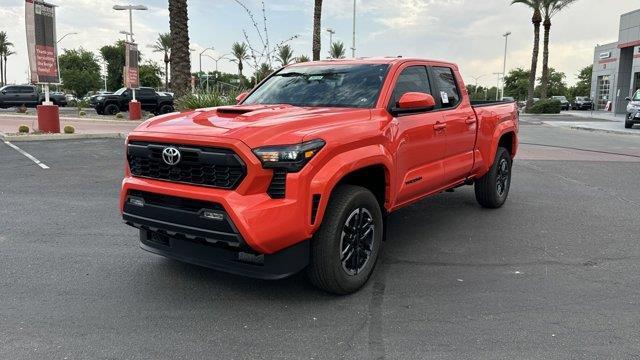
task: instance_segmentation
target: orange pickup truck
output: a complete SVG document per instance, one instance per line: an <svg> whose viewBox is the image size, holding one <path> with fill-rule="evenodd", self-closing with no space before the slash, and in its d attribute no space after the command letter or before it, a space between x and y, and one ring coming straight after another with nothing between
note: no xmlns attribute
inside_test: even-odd
<svg viewBox="0 0 640 360"><path fill-rule="evenodd" d="M383 58L313 62L290 65L275 72L251 91L238 96L238 104L163 115L144 122L126 140L127 167L121 193L121 209L124 222L139 229L142 249L178 260L246 276L268 279L281 279L306 269L310 281L321 289L338 294L354 293L366 283L375 268L385 233L386 218L391 212L434 194L465 185L475 185L475 197L482 207L497 208L504 204L509 193L512 165L518 146L518 112L515 102L472 104L457 66L446 62L416 59Z"/></svg>

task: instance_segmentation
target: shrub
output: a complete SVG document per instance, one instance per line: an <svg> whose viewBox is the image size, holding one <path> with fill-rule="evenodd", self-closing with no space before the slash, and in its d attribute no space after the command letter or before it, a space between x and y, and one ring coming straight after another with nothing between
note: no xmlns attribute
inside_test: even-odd
<svg viewBox="0 0 640 360"><path fill-rule="evenodd" d="M86 116L86 112L84 111L80 111L79 114L80 117L82 117Z"/></svg>
<svg viewBox="0 0 640 360"><path fill-rule="evenodd" d="M531 108L527 110L528 113L535 114L559 114L561 111L561 105L560 101L551 99L543 99L545 100L540 100L534 104Z"/></svg>
<svg viewBox="0 0 640 360"><path fill-rule="evenodd" d="M73 126L67 125L65 125L63 130L65 134L74 134L75 132L75 128Z"/></svg>
<svg viewBox="0 0 640 360"><path fill-rule="evenodd" d="M78 100L72 99L73 100L69 100L67 104L68 107L78 107Z"/></svg>
<svg viewBox="0 0 640 360"><path fill-rule="evenodd" d="M239 93L238 91L227 92L225 93L215 91L211 92L204 92L193 94L189 94L175 101L175 106L177 110L190 110L228 105L233 105L237 103L235 99Z"/></svg>
<svg viewBox="0 0 640 360"><path fill-rule="evenodd" d="M22 134L28 133L30 132L30 128L28 126L24 125L20 125L18 129L18 132Z"/></svg>
<svg viewBox="0 0 640 360"><path fill-rule="evenodd" d="M124 114L121 112L119 112L114 116L119 119L123 119L124 118Z"/></svg>
<svg viewBox="0 0 640 360"><path fill-rule="evenodd" d="M26 106L24 104L20 106L16 109L18 113L27 114L28 110Z"/></svg>

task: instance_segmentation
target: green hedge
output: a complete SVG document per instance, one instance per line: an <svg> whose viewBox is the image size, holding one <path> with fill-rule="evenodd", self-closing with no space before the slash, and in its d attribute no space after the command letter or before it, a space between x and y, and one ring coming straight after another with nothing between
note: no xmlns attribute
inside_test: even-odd
<svg viewBox="0 0 640 360"><path fill-rule="evenodd" d="M545 100L540 100L533 105L532 107L527 110L528 113L535 114L559 114L561 111L561 105L560 101L551 99L543 99Z"/></svg>
<svg viewBox="0 0 640 360"><path fill-rule="evenodd" d="M223 93L221 92L214 91L212 92L204 92L187 95L175 101L175 107L179 110L190 110L213 107L228 105L235 105L236 101L235 98L239 95L240 91L235 91Z"/></svg>

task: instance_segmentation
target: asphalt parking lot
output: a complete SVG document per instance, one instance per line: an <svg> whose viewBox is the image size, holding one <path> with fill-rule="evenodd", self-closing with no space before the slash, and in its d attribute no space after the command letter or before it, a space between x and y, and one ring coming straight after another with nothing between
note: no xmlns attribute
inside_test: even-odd
<svg viewBox="0 0 640 360"><path fill-rule="evenodd" d="M137 231L121 223L118 208L118 190L123 171L123 140L94 140L20 143L20 147L50 167L47 171L0 141L0 358L7 359L401 359L640 359L640 136L601 134L543 126L534 118L523 118L520 157L516 160L510 198L504 209L484 210L476 204L471 186L433 197L391 215L389 240L384 244L382 258L370 283L359 293L345 297L330 296L313 288L302 275L276 282L247 279L161 258L138 249Z"/></svg>

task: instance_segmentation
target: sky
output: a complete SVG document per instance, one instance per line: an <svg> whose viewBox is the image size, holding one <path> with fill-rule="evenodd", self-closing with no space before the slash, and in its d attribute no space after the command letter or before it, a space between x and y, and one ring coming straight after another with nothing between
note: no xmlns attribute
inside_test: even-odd
<svg viewBox="0 0 640 360"><path fill-rule="evenodd" d="M522 5L510 5L510 0L357 0L356 57L391 56L416 57L450 61L458 64L467 83L474 83L477 76L481 85L489 86L497 83L495 73L503 71L504 33L510 30L506 69L530 67L533 30L530 10ZM577 71L593 62L594 45L617 41L620 14L640 8L638 0L579 0L554 18L551 36L550 66L567 74L567 83L575 84ZM259 44L258 36L247 13L235 0L189 0L189 24L192 52L192 69L197 72L199 65L199 52L212 46L205 54L216 57L229 53L233 42L244 41L244 30L254 48ZM59 38L72 31L79 34L65 37L59 44L59 52L80 47L97 53L100 47L124 38L119 32L128 29L128 12L111 10L114 4L127 4L126 0L51 0L57 7L57 30ZM304 54L311 57L313 0L264 0L270 44L276 44L297 35L290 43L296 55ZM27 64L23 0L0 0L0 31L6 31L17 53L9 58L8 78L10 83L26 82ZM132 4L145 4L150 10L134 12L134 34L144 57L162 64L162 55L153 53L148 46L155 42L158 34L169 31L167 0L133 0ZM324 0L322 27L336 30L333 40L343 41L348 49L352 46L353 1L349 0ZM262 21L260 0L241 0L256 15L258 22ZM235 64L223 59L218 61L219 71L238 72ZM215 61L204 55L202 59L203 71L215 70ZM329 34L323 30L322 57L328 56Z"/></svg>

